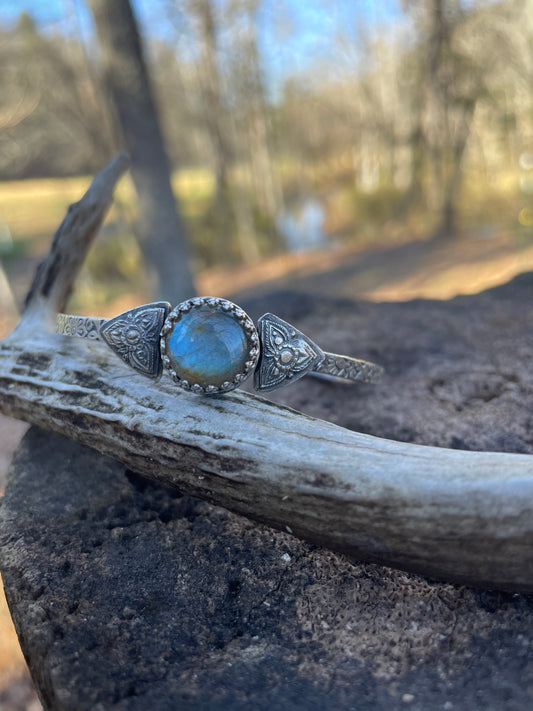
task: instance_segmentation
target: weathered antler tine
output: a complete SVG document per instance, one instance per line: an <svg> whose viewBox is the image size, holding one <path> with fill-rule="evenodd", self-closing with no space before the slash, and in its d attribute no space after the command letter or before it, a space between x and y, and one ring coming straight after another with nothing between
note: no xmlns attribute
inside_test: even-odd
<svg viewBox="0 0 533 711"><path fill-rule="evenodd" d="M111 204L115 185L127 169L130 161L127 154L121 154L112 161L96 176L85 194L80 201L71 205L55 235L50 250L38 267L32 284L26 298L24 311L21 320L21 327L31 323L32 329L49 328L56 313L64 310L78 272Z"/></svg>
<svg viewBox="0 0 533 711"><path fill-rule="evenodd" d="M257 520L263 521L356 558L383 562L433 577L504 589L533 591L533 456L450 450L391 441L356 433L237 391L213 400L178 391L168 377L156 383L127 369L104 344L44 334L32 345L6 341L0 348L0 406L4 412L63 434L121 461L134 471Z"/></svg>
<svg viewBox="0 0 533 711"><path fill-rule="evenodd" d="M114 458L142 474L245 515L291 531L300 536L359 558L382 562L435 577L503 589L533 591L533 456L448 450L390 441L357 433L303 415L245 393L234 393L212 400L178 392L168 378L156 383L128 370L104 344L65 338L47 331L43 323L63 305L89 245L109 204L113 185L128 164L124 156L109 166L96 180L86 196L70 210L33 285L21 326L0 345L0 409L5 413L59 432Z"/></svg>

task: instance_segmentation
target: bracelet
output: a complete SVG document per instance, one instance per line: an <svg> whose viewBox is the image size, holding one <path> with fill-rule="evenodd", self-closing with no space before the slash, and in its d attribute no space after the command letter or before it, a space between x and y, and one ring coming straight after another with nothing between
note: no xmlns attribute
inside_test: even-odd
<svg viewBox="0 0 533 711"><path fill-rule="evenodd" d="M127 365L148 377L160 378L164 367L181 388L196 393L214 394L231 391L239 386L254 372L254 390L261 392L272 391L311 373L350 381L375 382L384 372L382 367L367 361L323 351L313 341L292 325L275 315L267 313L258 319L257 327L242 308L225 299L213 297L193 297L172 309L168 302L158 302L136 307L109 320L58 313L56 332L63 335L104 341Z"/></svg>

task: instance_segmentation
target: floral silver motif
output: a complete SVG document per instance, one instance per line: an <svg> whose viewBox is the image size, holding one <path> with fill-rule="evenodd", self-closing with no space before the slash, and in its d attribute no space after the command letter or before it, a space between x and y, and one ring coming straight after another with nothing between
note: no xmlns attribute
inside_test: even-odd
<svg viewBox="0 0 533 711"><path fill-rule="evenodd" d="M242 382L250 376L259 359L259 339L255 325L250 317L240 307L225 299L216 297L194 297L181 303L169 313L161 330L160 347L161 357L163 364L175 382L183 389L199 394L218 394L230 391L240 386ZM241 324L246 335L248 348L247 359L242 372L236 374L232 381L224 381L220 387L211 384L201 383L193 383L181 378L171 366L167 351L167 337L183 313L184 314L194 309L206 305L213 307L222 312L230 314Z"/></svg>
<svg viewBox="0 0 533 711"><path fill-rule="evenodd" d="M254 388L259 391L271 391L300 378L317 367L325 357L323 351L306 336L293 326L275 315L267 313L260 318L258 324L262 348L260 361L257 368L254 379Z"/></svg>
<svg viewBox="0 0 533 711"><path fill-rule="evenodd" d="M125 312L107 321L100 329L100 336L115 353L128 365L144 375L154 378L160 377L162 369L162 364L159 346L159 339L162 326L170 308L166 301L137 307Z"/></svg>
<svg viewBox="0 0 533 711"><path fill-rule="evenodd" d="M374 363L362 360L330 353L325 353L325 359L315 368L315 372L352 381L375 382L383 375L384 369L380 366Z"/></svg>

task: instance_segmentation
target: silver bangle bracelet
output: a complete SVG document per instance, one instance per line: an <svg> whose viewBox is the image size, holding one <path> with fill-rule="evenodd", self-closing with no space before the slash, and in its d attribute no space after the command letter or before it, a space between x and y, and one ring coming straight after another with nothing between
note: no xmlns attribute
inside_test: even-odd
<svg viewBox="0 0 533 711"><path fill-rule="evenodd" d="M384 373L381 366L356 358L324 352L310 339L289 323L270 313L259 317L257 326L240 307L225 299L213 297L195 297L183 302L173 309L168 302L152 303L134 308L108 320L63 314L58 314L56 332L61 335L102 340L129 366L147 377L160 378L164 367L179 386L194 393L216 394L230 391L239 386L254 372L254 390L261 392L271 391L295 381L307 374L319 374L348 381L375 382Z"/></svg>

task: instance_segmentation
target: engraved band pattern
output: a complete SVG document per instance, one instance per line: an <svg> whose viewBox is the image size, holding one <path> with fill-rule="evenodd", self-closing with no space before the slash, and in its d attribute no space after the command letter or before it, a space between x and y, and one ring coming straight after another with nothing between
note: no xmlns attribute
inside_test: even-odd
<svg viewBox="0 0 533 711"><path fill-rule="evenodd" d="M159 343L160 332L171 305L166 302L159 302L134 308L108 320L95 318L58 314L56 321L56 332L61 335L72 336L104 341L125 363L147 377L158 378L162 372L162 364Z"/></svg>
<svg viewBox="0 0 533 711"><path fill-rule="evenodd" d="M333 377L362 382L377 382L384 372L384 368L376 364L367 361L325 352L325 358L318 366L314 368L314 372L329 375Z"/></svg>
<svg viewBox="0 0 533 711"><path fill-rule="evenodd" d="M93 340L100 340L100 329L105 322L105 319L69 315L65 314L57 314L56 333L67 336L85 338Z"/></svg>

